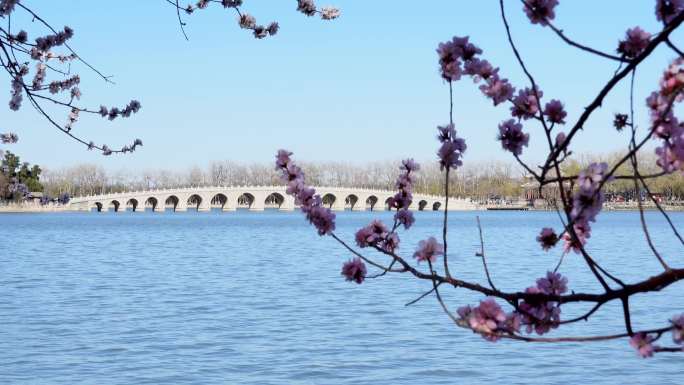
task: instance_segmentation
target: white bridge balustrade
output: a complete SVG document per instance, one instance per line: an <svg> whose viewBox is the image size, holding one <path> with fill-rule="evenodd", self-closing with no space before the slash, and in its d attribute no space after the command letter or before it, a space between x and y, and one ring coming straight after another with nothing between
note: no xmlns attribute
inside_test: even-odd
<svg viewBox="0 0 684 385"><path fill-rule="evenodd" d="M270 209L289 211L296 209L294 198L286 194L284 186L237 186L225 187L216 186L212 187L195 187L115 193L71 198L68 210L81 211L142 212L146 211L163 212L167 211L180 212L195 210L199 212L207 212L212 210L233 211L240 209L255 211ZM356 211L383 211L388 209L388 201L396 192L390 191L332 187L316 187L317 193L321 195L323 204L335 211L351 210ZM410 209L424 211L439 210L444 207L444 197L419 194L415 194ZM480 207L469 199L449 198L449 211L475 210Z"/></svg>

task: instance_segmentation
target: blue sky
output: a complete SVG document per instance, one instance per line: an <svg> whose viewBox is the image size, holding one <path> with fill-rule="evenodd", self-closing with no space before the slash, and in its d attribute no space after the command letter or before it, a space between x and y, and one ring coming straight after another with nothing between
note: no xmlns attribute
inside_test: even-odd
<svg viewBox="0 0 684 385"><path fill-rule="evenodd" d="M507 44L496 1L437 0L420 2L329 0L342 9L342 18L329 23L297 13L295 0L245 0L244 9L264 23L277 19L282 29L276 37L258 41L237 27L234 13L215 6L185 18L190 41L185 41L178 27L175 11L162 0L124 0L113 2L81 0L58 1L22 0L55 26L68 25L77 31L71 45L101 71L115 76L116 85L106 84L81 67L83 105L123 105L132 98L140 100L144 108L132 119L110 122L94 117L81 119L74 130L83 137L118 147L139 136L146 145L133 155L106 157L86 150L50 126L26 105L19 113L0 108L1 130L18 132L21 142L8 148L28 160L52 168L86 162L101 164L108 168L185 168L224 159L248 162L270 162L277 148L291 148L299 159L359 162L413 157L420 160L433 160L436 149L435 127L448 121L448 87L439 77L435 47L455 35L468 35L484 51L483 55L519 88L527 84ZM551 31L528 22L518 1L506 1L514 37L547 98L561 98L569 112L568 121L572 123L615 69L615 64L563 45ZM562 0L557 9L556 24L576 39L606 51L613 51L627 28L639 25L652 33L659 29L653 13L655 1L593 0ZM511 160L495 140L498 123L509 116L507 108L494 108L468 78L455 84L455 124L469 146L465 161ZM577 139L577 151L597 153L625 148L628 137L612 130L612 113L627 110L627 87L617 88ZM639 70L637 84L637 122L645 126L644 98L656 87L659 75L674 55L663 48ZM532 139L523 156L532 162L544 157L539 126L526 124ZM9 101L9 80L5 81L5 92ZM682 33L677 34L674 41L682 41ZM29 25L32 37L37 30Z"/></svg>

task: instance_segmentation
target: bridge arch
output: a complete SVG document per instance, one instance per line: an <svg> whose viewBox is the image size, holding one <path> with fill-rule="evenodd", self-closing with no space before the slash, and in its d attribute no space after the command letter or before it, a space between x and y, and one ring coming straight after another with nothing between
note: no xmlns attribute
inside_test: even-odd
<svg viewBox="0 0 684 385"><path fill-rule="evenodd" d="M345 197L345 209L348 208L352 210L356 208L358 209L359 199L360 198L356 195L354 194L350 194Z"/></svg>
<svg viewBox="0 0 684 385"><path fill-rule="evenodd" d="M109 208L113 208L114 210L112 211L117 212L118 212L120 208L121 205L119 201L117 200L111 200L109 204Z"/></svg>
<svg viewBox="0 0 684 385"><path fill-rule="evenodd" d="M267 195L264 201L264 204L266 208L275 208L280 209L284 202L285 202L285 198L282 194L275 192L272 193L268 195Z"/></svg>
<svg viewBox="0 0 684 385"><path fill-rule="evenodd" d="M427 206L428 206L428 202L425 200L420 200L418 203L418 210L420 211L424 211Z"/></svg>
<svg viewBox="0 0 684 385"><path fill-rule="evenodd" d="M145 202L145 208L147 207L151 207L152 211L156 211L159 204L159 202L157 198L152 196L150 197L148 197Z"/></svg>
<svg viewBox="0 0 684 385"><path fill-rule="evenodd" d="M442 204L440 203L442 202L436 201L432 204L432 210L434 211L438 211L440 208Z"/></svg>
<svg viewBox="0 0 684 385"><path fill-rule="evenodd" d="M138 200L134 198L131 198L126 201L126 210L129 206L131 209L131 211L136 212L138 208L139 204L139 202Z"/></svg>
<svg viewBox="0 0 684 385"><path fill-rule="evenodd" d="M332 208L332 207L335 203L337 199L337 197L332 193L328 193L322 196L322 202L323 206L327 206L328 208Z"/></svg>
<svg viewBox="0 0 684 385"><path fill-rule="evenodd" d="M245 192L238 196L237 201L237 207L242 208L251 208L255 201L255 196L249 192Z"/></svg>
<svg viewBox="0 0 684 385"><path fill-rule="evenodd" d="M371 211L373 211L375 207L378 202L378 197L374 195L370 195L366 200L365 203L367 208Z"/></svg>
<svg viewBox="0 0 684 385"><path fill-rule="evenodd" d="M193 194L188 197L187 203L188 207L190 207L194 208L198 211L203 199L202 198L199 194Z"/></svg>
<svg viewBox="0 0 684 385"><path fill-rule="evenodd" d="M211 199L211 200L210 204L213 209L215 207L220 209L223 210L228 201L228 197L225 194L221 193L216 193Z"/></svg>
<svg viewBox="0 0 684 385"><path fill-rule="evenodd" d="M103 206L104 205L100 202L95 202L92 207L92 208L96 209L97 212L102 212Z"/></svg>
<svg viewBox="0 0 684 385"><path fill-rule="evenodd" d="M170 206L171 207L173 212L175 212L180 202L180 199L175 195L171 195L167 197L166 197L164 201L164 207L165 209Z"/></svg>

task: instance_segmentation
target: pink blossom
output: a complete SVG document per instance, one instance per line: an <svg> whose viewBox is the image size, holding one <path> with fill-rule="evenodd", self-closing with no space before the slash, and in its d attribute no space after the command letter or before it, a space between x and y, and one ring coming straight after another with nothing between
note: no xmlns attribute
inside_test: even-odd
<svg viewBox="0 0 684 385"><path fill-rule="evenodd" d="M540 100L544 93L541 91L534 92L531 88L525 88L524 90L520 90L512 101L513 105L511 108L511 113L513 117L521 118L526 120L534 117L539 112L538 97Z"/></svg>
<svg viewBox="0 0 684 385"><path fill-rule="evenodd" d="M684 87L684 68L681 67L684 63L684 59L678 58L669 65L660 82L660 95L667 96L681 92Z"/></svg>
<svg viewBox="0 0 684 385"><path fill-rule="evenodd" d="M564 241L564 252L567 252L572 249L576 253L580 253L581 247L585 245L587 241L587 239L591 237L591 228L588 222L580 222L573 225L574 232L575 232L578 238L576 242L568 231L565 233L562 238Z"/></svg>
<svg viewBox="0 0 684 385"><path fill-rule="evenodd" d="M493 298L488 298L480 302L479 306L473 308L468 319L469 326L475 331L492 340L498 339L498 337L493 334L498 330L498 325L506 321L506 315Z"/></svg>
<svg viewBox="0 0 684 385"><path fill-rule="evenodd" d="M251 29L255 27L256 25L256 21L255 17L247 13L244 13L239 16L238 17L238 21L241 28L246 29Z"/></svg>
<svg viewBox="0 0 684 385"><path fill-rule="evenodd" d="M362 248L372 245L376 244L378 242L383 241L390 231L387 228L382 222L378 220L374 220L369 225L364 227L357 231L355 237L357 245Z"/></svg>
<svg viewBox="0 0 684 385"><path fill-rule="evenodd" d="M529 138L529 134L523 133L521 124L512 119L500 123L499 130L498 140L501 141L502 148L511 152L515 155L521 155L523 146L528 146Z"/></svg>
<svg viewBox="0 0 684 385"><path fill-rule="evenodd" d="M573 196L571 215L574 221L580 223L593 222L600 211L601 211L604 199L604 195L600 188L602 183L611 179L606 176L608 169L607 163L591 163L587 168L579 173L577 180L578 191Z"/></svg>
<svg viewBox="0 0 684 385"><path fill-rule="evenodd" d="M272 36L276 35L279 30L279 24L276 22L271 22L267 28L267 31L270 36Z"/></svg>
<svg viewBox="0 0 684 385"><path fill-rule="evenodd" d="M339 17L341 13L339 9L334 7L328 7L330 6L326 7L323 7L320 12L321 14L321 18L324 20L331 20L335 19Z"/></svg>
<svg viewBox="0 0 684 385"><path fill-rule="evenodd" d="M627 30L625 39L620 41L617 50L617 52L628 58L633 58L639 55L643 51L644 51L650 42L651 34L637 26Z"/></svg>
<svg viewBox="0 0 684 385"><path fill-rule="evenodd" d="M553 123L560 124L565 124L565 118L567 114L564 109L563 105L559 100L553 99L545 105L544 114L547 118L548 121Z"/></svg>
<svg viewBox="0 0 684 385"><path fill-rule="evenodd" d="M390 253L394 252L399 246L400 241L398 236L396 232L391 232L393 233L388 234L384 241L380 246L380 248Z"/></svg>
<svg viewBox="0 0 684 385"><path fill-rule="evenodd" d="M567 291L567 284L568 280L559 273L548 271L546 277L539 278L536 282L537 287L542 293L550 295L561 295Z"/></svg>
<svg viewBox="0 0 684 385"><path fill-rule="evenodd" d="M445 80L451 81L460 80L463 70L461 61L467 62L475 58L476 55L482 52L478 47L469 42L469 37L462 37L454 36L451 41L440 43L437 50L442 76Z"/></svg>
<svg viewBox="0 0 684 385"><path fill-rule="evenodd" d="M617 131L620 131L626 127L629 123L629 118L627 114L625 114L617 113L616 115L615 113L613 124Z"/></svg>
<svg viewBox="0 0 684 385"><path fill-rule="evenodd" d="M434 237L430 237L426 240L421 240L419 243L418 248L414 254L414 258L418 259L418 262L425 261L435 262L437 257L438 256L443 255L444 251L443 245L438 242Z"/></svg>
<svg viewBox="0 0 684 385"><path fill-rule="evenodd" d="M221 3L222 4L224 8L236 8L242 5L243 0L222 0Z"/></svg>
<svg viewBox="0 0 684 385"><path fill-rule="evenodd" d="M399 210L397 212L394 217L394 218L399 224L403 225L405 229L409 229L413 224L415 220L413 213L406 208L405 209Z"/></svg>
<svg viewBox="0 0 684 385"><path fill-rule="evenodd" d="M367 272L366 267L364 263L360 258L356 257L344 263L342 269L341 273L345 278L346 281L352 281L361 284L365 279Z"/></svg>
<svg viewBox="0 0 684 385"><path fill-rule="evenodd" d="M283 149L279 149L276 155L276 170L279 170L285 167L287 167L288 163L291 161L290 157L293 153Z"/></svg>
<svg viewBox="0 0 684 385"><path fill-rule="evenodd" d="M465 63L463 73L474 77L475 82L477 82L481 79L487 80L494 76L498 73L499 69L494 67L486 60L482 60L474 58Z"/></svg>
<svg viewBox="0 0 684 385"><path fill-rule="evenodd" d="M529 19L533 24L539 24L543 26L547 25L549 21L555 18L554 8L558 5L558 0L526 0L523 8Z"/></svg>
<svg viewBox="0 0 684 385"><path fill-rule="evenodd" d="M510 99L513 95L516 89L509 83L507 79L501 79L496 74L487 79L487 83L480 86L480 90L488 97L492 100L495 106Z"/></svg>
<svg viewBox="0 0 684 385"><path fill-rule="evenodd" d="M678 344L684 344L684 314L680 315L672 319L673 328L672 332L673 336L673 341Z"/></svg>
<svg viewBox="0 0 684 385"><path fill-rule="evenodd" d="M580 172L577 179L577 184L580 189L589 190L595 190L599 187L600 183L607 179L606 174L608 170L608 164L604 162L599 163L592 163L585 169Z"/></svg>
<svg viewBox="0 0 684 385"><path fill-rule="evenodd" d="M467 146L464 139L456 136L456 132L453 123L445 126L438 126L438 132L439 130L438 139L442 144L437 153L440 163L440 169L456 168L462 166L462 157L467 148Z"/></svg>
<svg viewBox="0 0 684 385"><path fill-rule="evenodd" d="M302 13L308 16L312 16L315 15L316 11L316 7L313 1L314 0L298 0L298 5L297 10Z"/></svg>
<svg viewBox="0 0 684 385"><path fill-rule="evenodd" d="M304 209L305 212L310 223L315 226L318 231L318 235L327 235L332 233L335 229L335 215L329 208L323 207L319 205Z"/></svg>
<svg viewBox="0 0 684 385"><path fill-rule="evenodd" d="M561 310L557 302L551 301L526 301L520 303L519 307L522 324L526 326L526 333L536 332L538 335L542 335L559 326ZM537 287L528 287L525 292L529 294L543 294L543 291Z"/></svg>
<svg viewBox="0 0 684 385"><path fill-rule="evenodd" d="M1 1L0 2L0 16L4 17L8 15L13 11L15 6L18 1L19 0L3 0Z"/></svg>
<svg viewBox="0 0 684 385"><path fill-rule="evenodd" d="M559 239L555 231L551 228L543 228L540 233L540 234L536 239L540 244L543 250L547 251L556 245Z"/></svg>
<svg viewBox="0 0 684 385"><path fill-rule="evenodd" d="M656 0L656 7L655 12L658 21L662 21L665 23L670 23L674 17L684 10L684 0Z"/></svg>
<svg viewBox="0 0 684 385"><path fill-rule="evenodd" d="M631 338L629 342L632 347L637 351L638 355L644 358L652 357L655 351L655 347L653 344L654 339L652 336L642 332L634 334Z"/></svg>

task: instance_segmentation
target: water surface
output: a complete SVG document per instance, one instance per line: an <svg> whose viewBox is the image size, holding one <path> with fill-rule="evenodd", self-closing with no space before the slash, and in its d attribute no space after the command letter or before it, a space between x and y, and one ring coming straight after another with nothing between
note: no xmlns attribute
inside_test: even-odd
<svg viewBox="0 0 684 385"><path fill-rule="evenodd" d="M684 355L662 354L650 360L638 359L625 340L588 344L537 345L506 341L491 343L452 325L431 296L409 307L403 306L430 288L429 282L419 282L406 275L387 276L358 286L342 280L339 265L350 256L330 238L319 238L299 214L272 211L235 213L122 213L0 214L3 235L0 264L0 384L430 384L684 384ZM507 290L523 289L556 264L560 250L544 254L533 241L541 226L557 225L555 214L539 212L471 212L450 214L452 274L484 283L480 260L473 256L479 245L475 216L481 215L490 267L496 285ZM602 213L588 248L600 263L629 282L660 270L648 248L634 213ZM660 327L674 314L684 312L684 286L677 284L655 295L638 296L632 304L636 327ZM624 330L619 306L608 305L588 323L565 328L553 335L613 333ZM440 213L420 212L414 229L402 235L401 251L409 256L420 239L440 233ZM651 232L663 255L675 266L684 266L683 246L674 242L664 221L650 213ZM599 289L579 257L570 254L561 269L574 291ZM377 215L389 219L389 213L338 213L338 233L353 243L353 232ZM454 308L481 299L469 292L448 290L447 301ZM684 230L684 214L672 214L677 227ZM570 317L585 308L566 307L563 316Z"/></svg>

